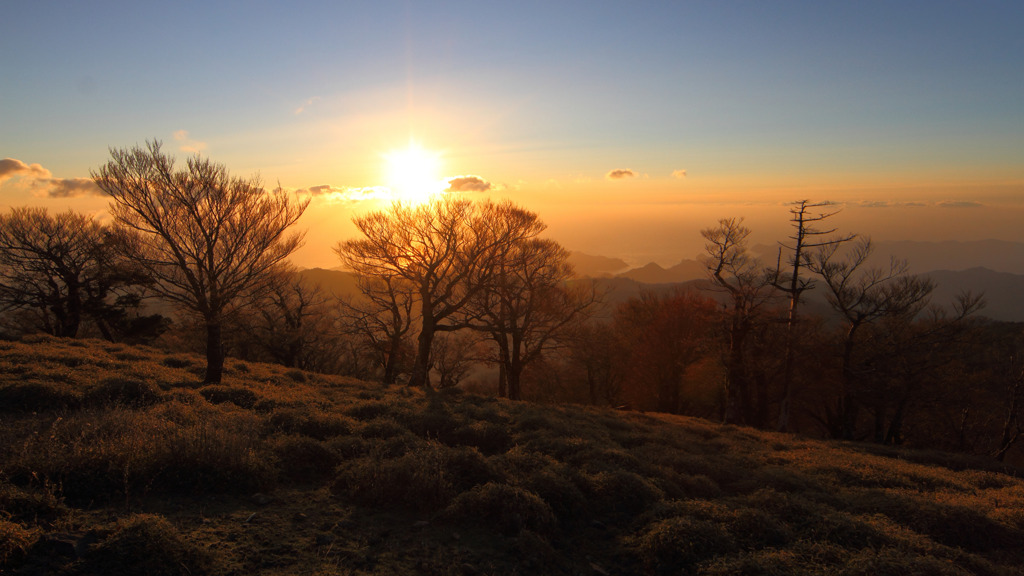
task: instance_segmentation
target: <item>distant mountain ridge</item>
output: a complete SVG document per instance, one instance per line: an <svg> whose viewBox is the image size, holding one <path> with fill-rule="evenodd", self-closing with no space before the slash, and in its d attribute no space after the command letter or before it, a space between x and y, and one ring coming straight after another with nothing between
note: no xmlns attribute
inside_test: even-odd
<svg viewBox="0 0 1024 576"><path fill-rule="evenodd" d="M986 306L980 314L1001 321L1024 322L1024 243L991 240L975 242L876 242L877 263L882 264L892 255L908 260L912 272L930 276L937 285L931 299L935 305L949 306L960 293L967 291L984 295ZM671 289L677 286L701 290L713 296L705 267L695 259L685 259L667 269L654 262L632 269L621 259L572 251L569 260L575 267L579 277L594 279L609 290L607 301L611 304L627 299L649 289ZM329 292L339 295L352 294L355 290L355 282L350 272L318 269L303 270L302 274ZM828 312L821 287L808 294L815 311ZM754 250L766 260L768 252L773 260L777 248L760 244Z"/></svg>

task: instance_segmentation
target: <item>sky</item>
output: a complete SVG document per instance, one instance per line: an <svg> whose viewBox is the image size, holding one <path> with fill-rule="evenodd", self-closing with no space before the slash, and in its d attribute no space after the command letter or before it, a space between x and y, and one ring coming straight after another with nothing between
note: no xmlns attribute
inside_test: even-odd
<svg viewBox="0 0 1024 576"><path fill-rule="evenodd" d="M187 2L16 0L3 4L0 32L0 210L26 205L86 211L104 219L108 202L89 182L90 173L109 160L109 150L158 140L181 161L195 153L224 164L237 176L258 175L269 188L279 186L313 200L298 226L307 231L306 244L294 259L301 266L337 267L334 245L357 234L351 218L386 207L401 185L396 172L420 173L398 159L410 148L432 163L424 173L451 193L510 200L541 215L551 236L569 249L668 266L701 252L700 230L725 217L744 217L756 242L771 243L787 235L789 202L801 199L836 202L835 226L880 240L1024 240L1024 2L903 1L449 2L217 1Z"/></svg>

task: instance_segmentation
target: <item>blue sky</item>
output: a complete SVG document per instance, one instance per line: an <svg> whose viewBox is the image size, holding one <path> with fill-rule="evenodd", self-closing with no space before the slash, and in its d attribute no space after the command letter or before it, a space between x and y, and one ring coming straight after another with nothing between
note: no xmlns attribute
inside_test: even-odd
<svg viewBox="0 0 1024 576"><path fill-rule="evenodd" d="M314 2L8 2L0 25L0 157L42 167L53 180L82 178L107 159L107 150L156 138L181 156L198 150L243 175L259 172L266 181L299 190L324 185L339 190L383 185L383 156L412 139L441 155L446 175L476 175L494 185L490 193L519 201L549 221L552 235L571 248L670 263L700 247L697 231L722 216L744 215L768 237L784 229L786 200L808 197L848 203L844 225L861 227L877 237L998 238L1024 240L1010 216L1024 199L1024 2ZM329 264L330 246L350 230L347 219L372 205L335 199L315 201L308 218L310 262ZM102 210L106 202L97 196L48 197L35 172L0 172L0 202ZM628 168L634 176L610 181L607 173ZM909 219L918 223L898 231L890 223Z"/></svg>

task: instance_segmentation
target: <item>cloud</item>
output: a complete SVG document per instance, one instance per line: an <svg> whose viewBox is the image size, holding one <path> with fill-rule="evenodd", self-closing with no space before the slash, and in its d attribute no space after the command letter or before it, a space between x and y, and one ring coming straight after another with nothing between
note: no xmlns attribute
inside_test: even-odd
<svg viewBox="0 0 1024 576"><path fill-rule="evenodd" d="M0 182L18 176L30 178L49 178L52 174L39 164L27 164L19 160L11 158L5 158L0 161Z"/></svg>
<svg viewBox="0 0 1024 576"><path fill-rule="evenodd" d="M924 202L916 201L896 202L883 200L879 201L875 200L862 200L860 201L856 201L844 202L845 205L864 208L895 208L918 207L926 207L930 204Z"/></svg>
<svg viewBox="0 0 1024 576"><path fill-rule="evenodd" d="M178 150L189 153L197 153L207 148L207 143L195 140L189 138L189 132L186 130L176 130L172 135L174 140L181 143Z"/></svg>
<svg viewBox="0 0 1024 576"><path fill-rule="evenodd" d="M322 198L331 203L349 203L375 199L389 200L393 197L389 188L377 186L373 187L347 187L324 184L302 189L293 190L295 194L301 196L310 196L316 198Z"/></svg>
<svg viewBox="0 0 1024 576"><path fill-rule="evenodd" d="M37 197L60 198L67 198L103 194L91 178L53 178L51 172L39 164L27 164L19 160L11 158L5 158L0 161L0 183L12 178L19 177L25 179L24 185Z"/></svg>
<svg viewBox="0 0 1024 576"><path fill-rule="evenodd" d="M299 106L294 110L294 114L298 115L302 114L305 110L317 101L320 100L320 96L315 96L306 100L304 103Z"/></svg>
<svg viewBox="0 0 1024 576"><path fill-rule="evenodd" d="M471 175L465 175L448 179L448 186L445 191L448 192L483 192L493 189L492 184L479 176Z"/></svg>
<svg viewBox="0 0 1024 576"><path fill-rule="evenodd" d="M631 178L635 177L639 174L631 169L615 169L610 171L606 174L606 178L611 180L615 180Z"/></svg>
<svg viewBox="0 0 1024 576"><path fill-rule="evenodd" d="M973 208L982 207L984 204L978 202L972 201L942 201L937 204L937 206L945 208Z"/></svg>
<svg viewBox="0 0 1024 576"><path fill-rule="evenodd" d="M686 178L688 172L684 169L680 169L672 172L671 176L674 178L678 179L682 179Z"/></svg>
<svg viewBox="0 0 1024 576"><path fill-rule="evenodd" d="M55 178L42 178L37 180L33 184L34 194L37 196L51 198L66 198L79 197L93 195L103 195L103 192L95 184L91 178L71 178L67 179Z"/></svg>

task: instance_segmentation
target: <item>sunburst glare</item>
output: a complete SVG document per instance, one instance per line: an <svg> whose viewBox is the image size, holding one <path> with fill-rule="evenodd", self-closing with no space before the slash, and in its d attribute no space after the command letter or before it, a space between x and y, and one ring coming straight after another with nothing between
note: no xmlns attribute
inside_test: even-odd
<svg viewBox="0 0 1024 576"><path fill-rule="evenodd" d="M405 149L393 150L385 155L387 167L387 183L396 199L413 203L421 203L427 201L432 196L441 192L445 187L445 181L440 177L441 161L439 153L423 149L413 141Z"/></svg>

